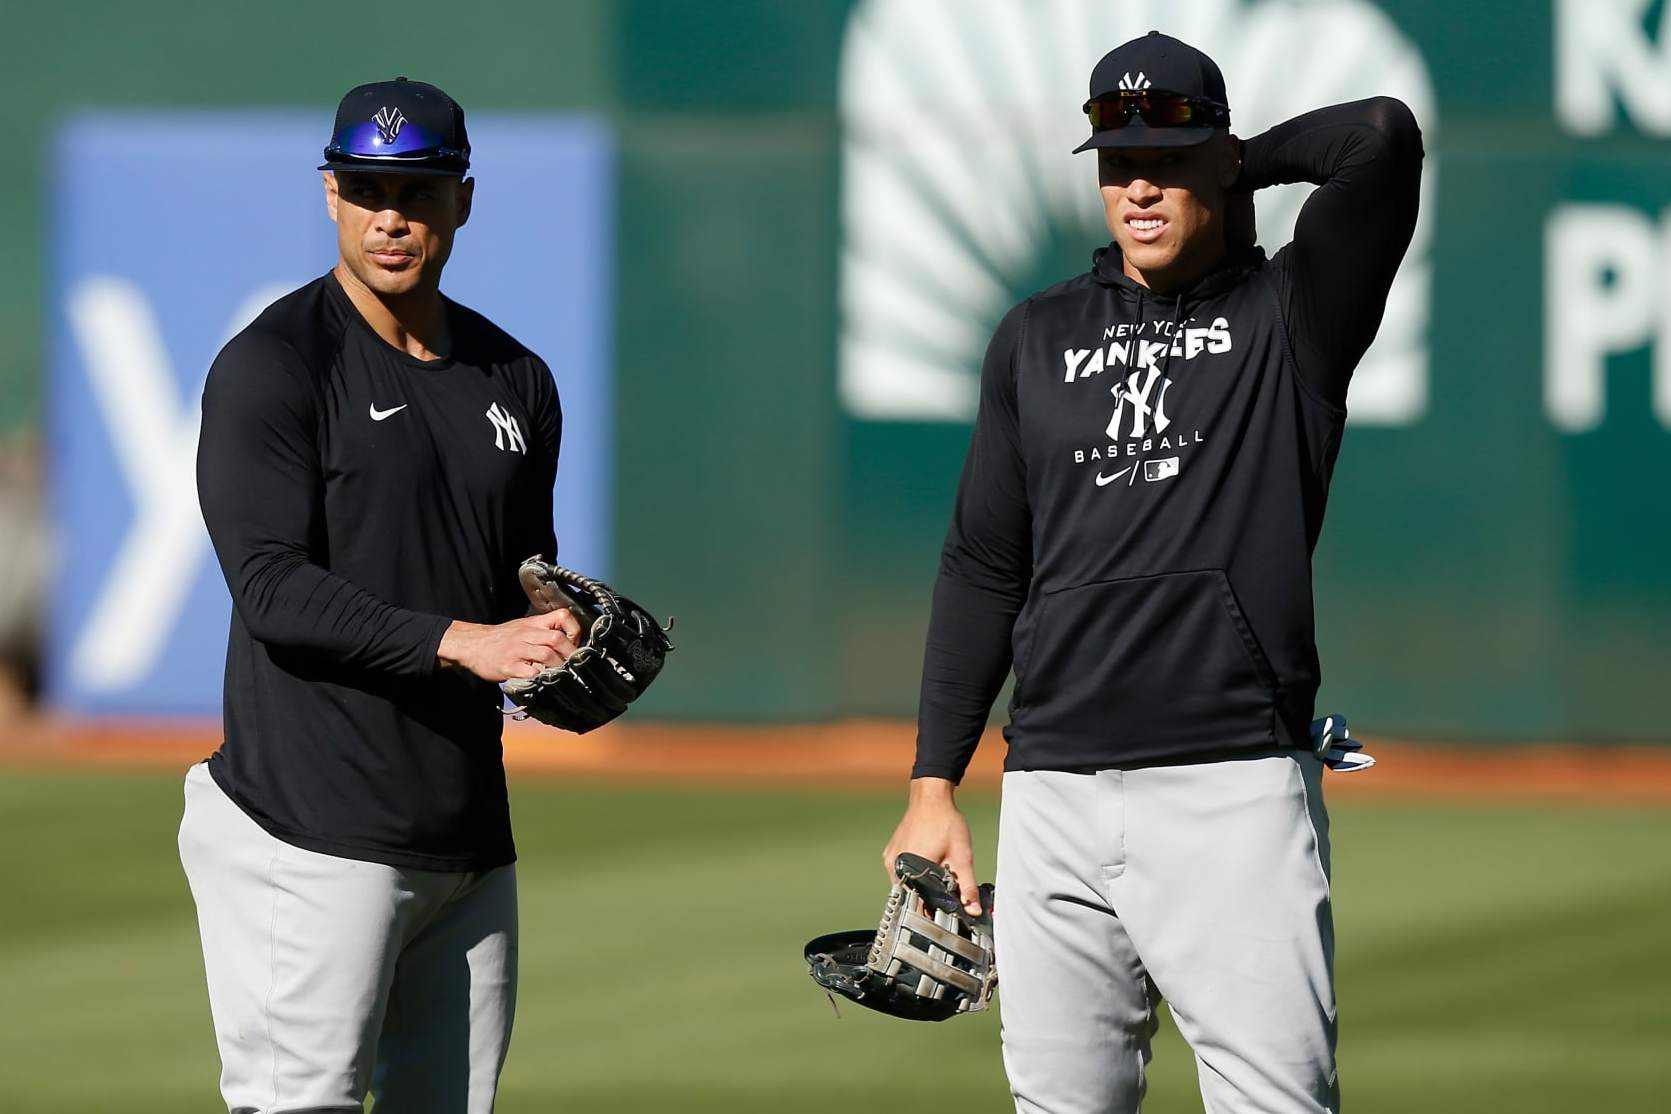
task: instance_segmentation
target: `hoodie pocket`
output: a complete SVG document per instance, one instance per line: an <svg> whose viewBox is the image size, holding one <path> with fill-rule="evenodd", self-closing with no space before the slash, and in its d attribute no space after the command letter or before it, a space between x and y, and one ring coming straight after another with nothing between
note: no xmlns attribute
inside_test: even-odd
<svg viewBox="0 0 1671 1114"><path fill-rule="evenodd" d="M1277 685L1274 672L1245 618L1224 572L1216 569L1105 581L1058 590L1042 601L1041 620L1020 686L1026 701L1015 709L1015 727L1052 734L1105 740L1146 753L1273 743Z"/></svg>

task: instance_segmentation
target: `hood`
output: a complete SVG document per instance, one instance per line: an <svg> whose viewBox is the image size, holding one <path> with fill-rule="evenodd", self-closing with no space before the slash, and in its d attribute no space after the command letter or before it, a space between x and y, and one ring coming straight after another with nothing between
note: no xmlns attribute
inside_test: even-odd
<svg viewBox="0 0 1671 1114"><path fill-rule="evenodd" d="M1164 293L1158 293L1136 282L1123 272L1121 252L1116 242L1110 242L1107 246L1099 248L1092 255L1092 274L1097 282L1120 291L1123 295L1181 311L1184 305L1197 302L1234 287L1249 273L1263 266L1266 258L1263 249L1256 246L1232 248L1213 270L1180 288Z"/></svg>

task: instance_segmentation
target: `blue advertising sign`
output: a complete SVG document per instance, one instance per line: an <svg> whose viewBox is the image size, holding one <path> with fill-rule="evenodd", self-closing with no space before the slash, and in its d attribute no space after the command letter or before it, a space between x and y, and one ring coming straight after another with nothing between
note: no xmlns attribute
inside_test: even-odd
<svg viewBox="0 0 1671 1114"><path fill-rule="evenodd" d="M68 121L57 135L53 197L50 365L47 420L51 511L61 559L52 593L46 654L47 698L55 708L72 712L193 714L219 711L230 602L198 511L193 472L203 378L220 347L273 300L325 272L336 260L334 230L326 215L318 165L328 114L177 113L85 116ZM613 143L603 125L578 117L471 115L476 200L470 223L460 232L442 285L450 297L479 310L546 359L557 381L566 416L554 514L565 563L607 576L610 567L612 410Z"/></svg>

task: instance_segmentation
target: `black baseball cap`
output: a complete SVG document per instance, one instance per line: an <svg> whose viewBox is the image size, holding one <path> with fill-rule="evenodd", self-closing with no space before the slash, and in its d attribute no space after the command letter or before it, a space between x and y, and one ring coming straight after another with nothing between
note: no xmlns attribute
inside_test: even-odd
<svg viewBox="0 0 1671 1114"><path fill-rule="evenodd" d="M464 176L468 172L470 150L462 108L450 97L434 85L399 77L394 80L359 85L347 93L338 105L332 137L319 170Z"/></svg>
<svg viewBox="0 0 1671 1114"><path fill-rule="evenodd" d="M1129 111L1112 111L1110 126L1098 127L1093 114L1093 134L1074 153L1096 148L1190 146L1206 141L1216 129L1229 126L1229 107L1223 76L1218 66L1205 53L1173 37L1152 30L1146 35L1127 42L1107 53L1093 68L1085 110L1089 116L1098 101L1131 106Z"/></svg>

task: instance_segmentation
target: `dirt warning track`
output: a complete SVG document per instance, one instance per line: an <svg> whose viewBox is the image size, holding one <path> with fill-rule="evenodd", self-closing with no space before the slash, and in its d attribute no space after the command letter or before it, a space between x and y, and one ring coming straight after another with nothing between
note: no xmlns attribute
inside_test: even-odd
<svg viewBox="0 0 1671 1114"><path fill-rule="evenodd" d="M572 736L527 723L508 724L505 739L506 764L512 776L692 783L873 787L904 785L912 760L914 725L902 721L852 720L823 724L778 726L618 723L585 736ZM1329 777L1329 792L1336 795L1635 803L1671 806L1671 747L1646 745L1506 744L1453 744L1384 740L1367 729L1361 733L1380 764L1368 772ZM125 769L183 767L208 755L220 744L220 724L211 720L150 721L35 719L10 722L0 732L0 767ZM1004 743L992 729L978 752L965 784L992 787L1000 777Z"/></svg>

